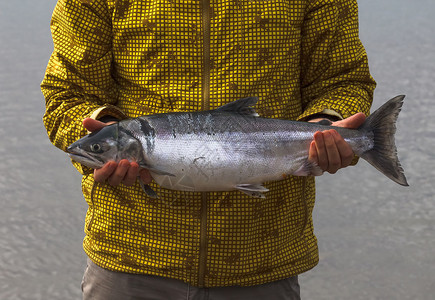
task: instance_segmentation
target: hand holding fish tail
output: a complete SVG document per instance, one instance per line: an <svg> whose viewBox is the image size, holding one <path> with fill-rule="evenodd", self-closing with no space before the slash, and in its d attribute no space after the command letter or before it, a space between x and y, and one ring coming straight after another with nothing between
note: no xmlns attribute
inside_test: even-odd
<svg viewBox="0 0 435 300"><path fill-rule="evenodd" d="M127 186L134 185L138 177L139 177L145 185L151 182L151 176L148 170L139 167L139 165L135 162L130 162L125 159L118 162L112 161L107 162L102 168L96 169L94 171L94 177L95 181L102 183L107 181L111 186L116 186L122 183ZM110 122L106 123L96 120L90 118L86 118L83 122L83 126L89 131L92 132L100 129L116 122Z"/></svg>
<svg viewBox="0 0 435 300"><path fill-rule="evenodd" d="M351 147L340 135L337 131L333 129L323 131L319 131L314 134L314 140L310 143L309 160L317 163L321 169L332 174L336 173L339 169L344 168L350 165L354 157L354 153ZM337 121L330 124L333 126L348 128L352 129L357 128L364 123L366 116L362 113L358 113L343 120ZM319 120L315 119L314 120L310 120L310 122L316 122Z"/></svg>

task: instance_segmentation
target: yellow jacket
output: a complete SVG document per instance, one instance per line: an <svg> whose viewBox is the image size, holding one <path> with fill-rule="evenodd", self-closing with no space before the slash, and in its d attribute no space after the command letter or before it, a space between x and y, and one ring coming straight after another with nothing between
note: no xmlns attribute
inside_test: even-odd
<svg viewBox="0 0 435 300"><path fill-rule="evenodd" d="M81 121L86 117L100 118L107 115L123 118L170 111L192 111L212 109L245 96L258 96L260 100L256 110L265 117L302 120L320 112L345 118L359 111L368 113L375 84L368 71L366 53L358 38L357 4L355 0L229 1L198 1L59 0L50 23L55 47L41 86L47 103L44 121L50 140L62 150L86 133ZM318 251L312 221L315 191L313 178L291 177L278 182L265 183L270 190L266 199L254 199L239 192L213 193L195 193L164 190L152 184L161 199L149 199L138 185L131 187L95 183L90 169L74 162L75 167L83 174L82 189L89 207L86 218L84 250L95 263L109 270L157 275L179 279L196 286L256 285L299 274L315 266L318 261Z"/></svg>

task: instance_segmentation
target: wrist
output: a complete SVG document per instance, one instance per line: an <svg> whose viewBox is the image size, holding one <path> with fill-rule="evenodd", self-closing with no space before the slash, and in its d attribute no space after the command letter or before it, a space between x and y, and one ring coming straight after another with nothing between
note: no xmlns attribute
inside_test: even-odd
<svg viewBox="0 0 435 300"><path fill-rule="evenodd" d="M331 122L335 122L340 120L341 119L337 116L330 115L326 114L318 113L320 114L315 114L310 116L306 118L306 121L311 122L319 122L326 119L327 120Z"/></svg>
<svg viewBox="0 0 435 300"><path fill-rule="evenodd" d="M104 123L114 122L118 122L121 121L117 118L110 115L106 115L100 118L98 118L98 120Z"/></svg>

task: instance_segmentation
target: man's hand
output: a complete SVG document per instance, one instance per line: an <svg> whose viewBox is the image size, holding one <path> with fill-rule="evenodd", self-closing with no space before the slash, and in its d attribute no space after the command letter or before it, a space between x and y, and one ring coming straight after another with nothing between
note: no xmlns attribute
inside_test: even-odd
<svg viewBox="0 0 435 300"><path fill-rule="evenodd" d="M352 149L337 132L337 130L332 129L314 133L314 139L310 145L309 154L309 160L312 161L317 162L321 169L332 174L336 173L339 169L344 168L350 165L354 157L354 153ZM358 113L343 120L338 121L331 123L334 126L349 128L357 128L364 122L366 117L363 113ZM318 118L313 120L309 122L319 122Z"/></svg>
<svg viewBox="0 0 435 300"><path fill-rule="evenodd" d="M117 163L114 161L110 161L105 164L102 168L94 170L94 179L98 182L103 183L107 180L108 183L113 186L116 186L122 183L128 186L132 185L136 182L138 175L144 184L149 184L152 179L150 174L147 169L141 169L136 162L130 162L125 159ZM83 119L83 125L88 131L92 132L100 129L115 122L104 123L100 121L89 118Z"/></svg>

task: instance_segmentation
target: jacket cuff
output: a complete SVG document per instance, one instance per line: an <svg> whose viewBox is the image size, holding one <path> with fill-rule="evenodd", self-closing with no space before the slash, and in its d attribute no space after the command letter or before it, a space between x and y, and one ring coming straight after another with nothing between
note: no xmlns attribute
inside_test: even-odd
<svg viewBox="0 0 435 300"><path fill-rule="evenodd" d="M307 111L302 114L298 119L300 121L308 121L315 118L320 117L330 116L331 121L336 121L344 119L342 115L332 109L326 108L322 110L317 110Z"/></svg>
<svg viewBox="0 0 435 300"><path fill-rule="evenodd" d="M100 120L104 122L105 122L109 121L106 119L110 118L113 118L117 120L121 120L129 118L120 110L120 109L115 106L111 105L107 105L99 108L93 111L89 117L95 120ZM88 130L88 134L90 133Z"/></svg>

